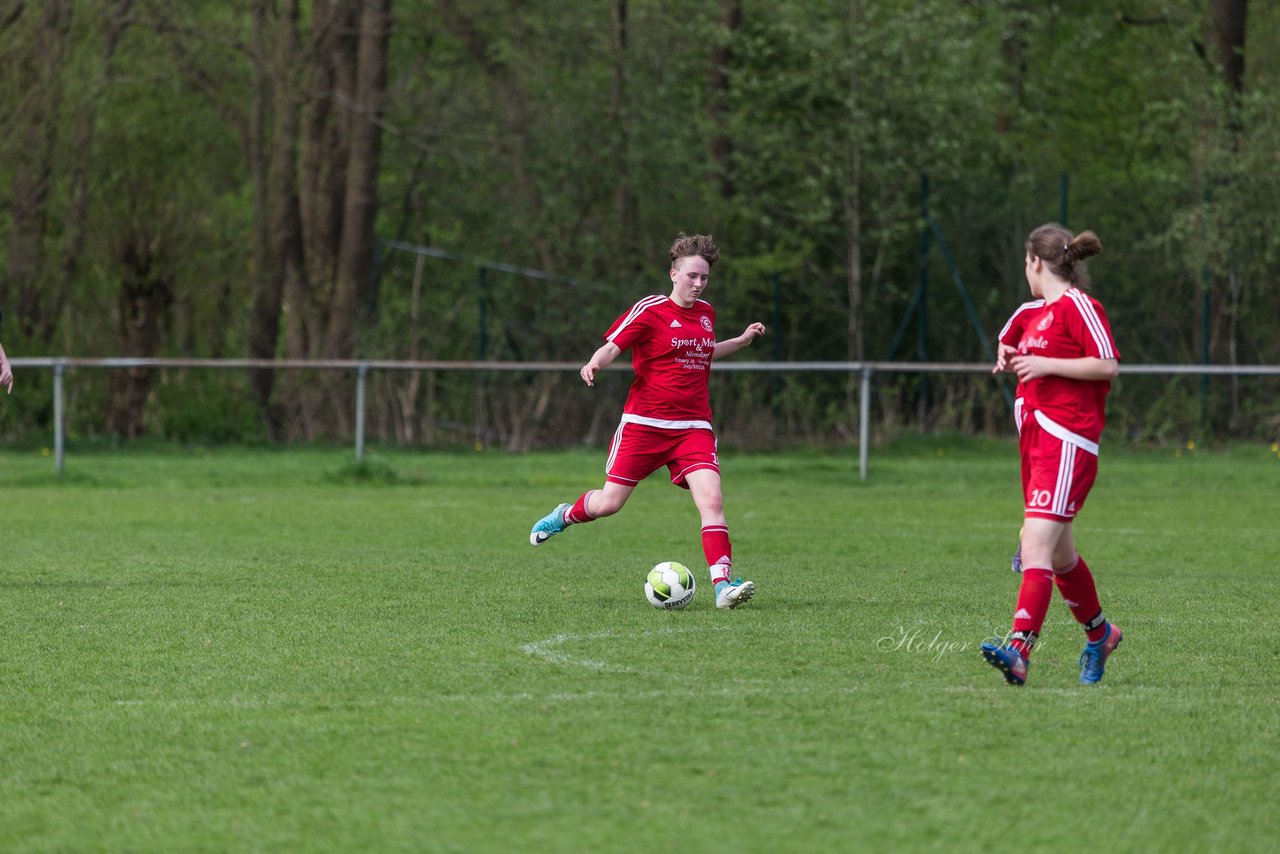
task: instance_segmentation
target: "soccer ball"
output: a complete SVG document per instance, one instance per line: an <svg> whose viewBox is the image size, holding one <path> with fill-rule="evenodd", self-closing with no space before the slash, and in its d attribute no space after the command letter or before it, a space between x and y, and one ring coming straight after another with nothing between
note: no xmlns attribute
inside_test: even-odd
<svg viewBox="0 0 1280 854"><path fill-rule="evenodd" d="M644 588L646 597L650 604L659 609L672 610L684 608L693 598L695 591L695 578L687 567L677 562L667 561L655 565L648 573Z"/></svg>

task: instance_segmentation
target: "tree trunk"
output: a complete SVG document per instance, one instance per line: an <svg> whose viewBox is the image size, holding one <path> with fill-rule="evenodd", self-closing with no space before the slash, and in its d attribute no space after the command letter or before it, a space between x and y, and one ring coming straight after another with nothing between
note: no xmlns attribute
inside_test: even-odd
<svg viewBox="0 0 1280 854"><path fill-rule="evenodd" d="M334 286L342 228L349 144L348 109L354 87L357 50L355 6L348 0L322 0L314 5L312 34L307 53L309 60L305 89L308 97L301 146L301 199L300 210L306 267L304 274L284 295L289 308L286 335L289 358L314 358L323 355L324 333L324 313Z"/></svg>
<svg viewBox="0 0 1280 854"><path fill-rule="evenodd" d="M861 24L860 0L852 0L849 5L846 27L850 61L847 102L848 108L848 127L845 143L846 149L844 209L845 217L848 312L847 323L847 358L851 361L862 361L865 357L863 327L861 185L862 170L860 97L860 80L857 62L857 51L853 49L854 36ZM847 409L851 424L855 425L860 414L855 386L859 384L859 377L851 373L846 384Z"/></svg>
<svg viewBox="0 0 1280 854"><path fill-rule="evenodd" d="M365 0L360 9L359 34L355 96L348 108L350 119L350 143L339 255L329 316L328 355L334 358L351 358L354 350L354 321L363 296L367 298L374 253L379 174L381 159L381 121L386 97L388 44L390 35L390 0Z"/></svg>
<svg viewBox="0 0 1280 854"><path fill-rule="evenodd" d="M273 358L276 350L280 304L279 293L275 293L277 268L269 237L269 176L267 150L268 103L274 74L270 72L267 33L270 0L254 0L252 11L252 57L253 65L248 137L248 166L253 188L252 285L252 304L249 335L249 357L254 358ZM263 370L251 372L250 381L262 419L273 436L274 432L269 410L275 371Z"/></svg>
<svg viewBox="0 0 1280 854"><path fill-rule="evenodd" d="M128 18L133 0L117 0L109 10L104 37L101 74L89 97L77 107L74 125L73 150L79 154L74 160L70 184L68 205L63 221L63 246L59 282L51 297L51 310L47 312L46 320L49 325L41 335L44 340L51 341L65 304L74 287L85 242L91 192L88 169L93 148L98 111L97 106L111 76L113 59L121 38L129 24Z"/></svg>
<svg viewBox="0 0 1280 854"><path fill-rule="evenodd" d="M265 184L263 189L255 191L255 203L263 205L254 251L261 251L264 261L255 278L250 349L253 358L274 359L278 352L284 293L296 289L303 276L303 247L298 195L297 156L301 110L293 70L298 64L298 28L300 15L298 0L288 0L284 6L270 68L270 80L255 110L255 117L266 112L265 98L271 96L271 128L269 161L264 150L256 166ZM272 404L271 397L275 379L274 371L255 371L254 390L266 423L273 436L279 437L283 420L278 406ZM259 250L259 241L266 245Z"/></svg>
<svg viewBox="0 0 1280 854"><path fill-rule="evenodd" d="M11 186L7 298L15 303L16 322L24 335L39 345L49 346L58 318L49 316L55 309L45 288L46 258L44 243L49 214L48 208L57 131L57 118L63 94L60 78L65 44L71 21L71 11L66 0L46 0L29 51L23 53L10 73L15 75L17 90L28 93L26 112L13 122L13 136L19 141L13 148L15 162Z"/></svg>
<svg viewBox="0 0 1280 854"><path fill-rule="evenodd" d="M161 324L173 303L173 277L164 259L164 238L148 231L145 225L126 227L115 254L121 278L118 300L118 340L120 356L150 358L158 354L161 335ZM125 438L136 438L143 433L143 412L156 376L155 370L147 368L127 368L113 373L111 396L107 420L107 431Z"/></svg>
<svg viewBox="0 0 1280 854"><path fill-rule="evenodd" d="M1006 18L1001 37L1001 50L1008 100L998 113L996 120L996 135L1006 139L1009 149L1009 189L1011 198L1018 199L1022 192L1023 153L1018 133L1026 102L1025 88L1028 71L1028 13L1022 0L1015 0L1005 6ZM1016 271L1010 270L1001 278L1014 284L1011 297L1016 298L1022 294L1024 287L1023 277L1015 272L1021 270L1022 246L1030 230L1023 214L1026 205L1014 203L1012 207L1010 245L1004 256L1017 260Z"/></svg>
<svg viewBox="0 0 1280 854"><path fill-rule="evenodd" d="M743 13L741 0L721 0L720 6L722 31L714 42L712 50L708 92L709 117L711 128L710 150L715 170L715 178L720 198L727 201L734 196L734 185L732 177L732 164L733 146L732 137L727 127L728 99L730 85L729 70L733 60L732 41L742 22Z"/></svg>
<svg viewBox="0 0 1280 854"><path fill-rule="evenodd" d="M1239 155L1244 129L1241 111L1245 82L1245 50L1247 15L1247 0L1212 0L1209 4L1211 57L1218 68L1228 96L1225 119L1231 154ZM1228 343L1227 347L1229 363L1236 364L1238 355L1239 311L1242 284L1237 269L1237 259L1234 255L1228 261L1227 272L1226 300L1219 300L1227 315ZM1239 378L1232 375L1230 425L1234 430L1239 424ZM1232 179L1222 179L1220 193L1225 192L1225 187Z"/></svg>
<svg viewBox="0 0 1280 854"><path fill-rule="evenodd" d="M636 200L631 183L628 179L627 158L630 143L627 122L627 92L626 81L629 34L628 29L628 0L616 0L614 7L614 21L615 33L612 96L610 115L610 124L616 134L613 152L614 190L614 204L617 221L615 244L621 254L633 248L632 234L634 229Z"/></svg>
<svg viewBox="0 0 1280 854"><path fill-rule="evenodd" d="M1221 71L1223 80L1229 92L1238 97L1244 92L1245 58L1244 50L1245 46L1247 15L1247 0L1211 0L1209 5L1212 22L1212 39L1214 59Z"/></svg>

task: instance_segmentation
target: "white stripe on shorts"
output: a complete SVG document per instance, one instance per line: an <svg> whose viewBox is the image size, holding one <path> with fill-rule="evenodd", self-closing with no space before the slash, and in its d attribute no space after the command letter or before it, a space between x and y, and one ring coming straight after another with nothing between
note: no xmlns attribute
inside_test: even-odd
<svg viewBox="0 0 1280 854"><path fill-rule="evenodd" d="M621 420L623 424L632 423L661 429L672 430L704 429L711 430L713 426L706 420L668 420L652 418L633 414L624 414Z"/></svg>
<svg viewBox="0 0 1280 854"><path fill-rule="evenodd" d="M1054 502L1051 508L1052 513L1059 516L1068 516L1066 507L1071 491L1077 447L1069 441L1063 441L1060 453L1059 471L1054 494Z"/></svg>
<svg viewBox="0 0 1280 854"><path fill-rule="evenodd" d="M1096 456L1099 452L1099 445L1055 422L1041 411L1037 409L1033 412L1036 419L1045 431L1065 442L1073 445Z"/></svg>
<svg viewBox="0 0 1280 854"><path fill-rule="evenodd" d="M608 475L617 455L621 442L623 428L624 424L620 423L613 437L606 462L605 467L605 473Z"/></svg>

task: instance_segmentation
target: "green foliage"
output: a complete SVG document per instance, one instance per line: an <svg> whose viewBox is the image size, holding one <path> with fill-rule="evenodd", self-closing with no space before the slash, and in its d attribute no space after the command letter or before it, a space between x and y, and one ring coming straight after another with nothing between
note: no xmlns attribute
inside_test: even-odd
<svg viewBox="0 0 1280 854"><path fill-rule="evenodd" d="M1280 292L1267 284L1280 256L1280 172L1274 154L1280 103L1280 8L1262 3L1249 8L1245 90L1240 99L1225 91L1217 69L1202 57L1208 22L1201 0L1173 0L1118 16L1114 2L1082 0L1068 4L958 3L941 0L817 4L795 0L743 0L741 26L729 31L715 2L628 2L624 31L614 3L396 0L377 233L478 259L548 270L574 285L491 271L482 289L475 264L428 260L416 330L410 319L414 259L400 252L384 256L376 305L357 319L360 356L584 360L608 322L641 295L666 290L666 246L677 231L714 231L725 249L711 293L726 330L758 318L772 325L769 358L832 360L850 356L850 327L862 330L867 357L978 360L983 352L933 237L923 273L930 283L925 341L911 323L890 353L921 276L920 178L930 179L929 205L989 335L1022 298L1021 243L1031 226L1062 217L1060 178L1069 176L1068 226L1098 230L1105 247L1093 275L1127 361L1280 363ZM109 61L105 41L114 5L75 0L60 64L50 69L60 100L47 105L15 75L0 82L0 109L15 130L0 147L0 237L8 237L17 200L10 197L25 123L44 106L54 118L44 279L56 284L77 174L85 174L91 211L67 305L52 319L51 352L118 356L129 348L121 324L122 246L145 245L172 290L161 306L160 355L244 356L251 317L255 47L248 4L136 4ZM1222 435L1256 435L1271 414L1265 400L1246 396L1216 410L1206 429ZM40 11L29 4L0 37L0 56L10 68L36 56ZM788 415L795 423L820 424L832 403L823 379L802 395L810 409ZM727 89L715 114L707 77L713 46L728 50ZM720 134L729 142L732 195L722 194L710 141ZM40 355L43 348L5 321L10 355ZM861 316L850 318L849 252L861 265ZM87 398L82 433L101 422L111 394ZM341 425L330 415L304 412L308 434L334 434ZM268 57L283 29L273 6L263 34ZM153 428L188 420L183 414L155 410L143 420ZM388 424L400 416L389 394L372 420ZM24 434L48 423L42 415L5 422ZM77 123L92 113L93 142L81 151ZM312 4L301 4L300 37L309 44ZM442 404L461 412L476 402L458 382L463 398ZM0 281L0 303L12 311L14 297ZM537 402L517 397L502 402L511 410ZM478 412L470 430L501 413ZM1133 410L1162 409L1152 396Z"/></svg>
<svg viewBox="0 0 1280 854"><path fill-rule="evenodd" d="M398 470L385 460L367 458L360 462L349 462L334 469L327 475L327 482L339 485L374 485L389 486L402 485L420 480L415 477L412 481L402 476Z"/></svg>
<svg viewBox="0 0 1280 854"><path fill-rule="evenodd" d="M1109 454L1076 532L1109 613L1127 635L1098 687L1076 682L1081 630L1055 601L1025 689L1012 689L978 657L977 644L1007 627L1018 583L1007 567L1018 524L1016 452L1007 441L986 446L955 438L914 439L873 458L872 479L858 482L854 457L821 453L722 456L736 568L759 588L752 604L717 612L704 585L685 612L659 613L643 600L645 570L660 560L681 560L705 580L695 513L685 492L653 479L617 517L572 529L536 551L525 544L529 524L553 505L599 482L599 453L379 455L406 484L389 490L327 477L350 457L347 450L102 452L75 459L78 484L56 483L39 455L7 453L0 474L7 501L0 690L0 848L26 850L666 850L996 850L1009 846L1009 824L991 821L988 799L1005 797L1011 768L1026 767L1046 788L1018 837L1028 851L1077 848L1081 821L1120 850L1266 850L1280 831L1266 781L1280 773L1274 730L1276 621L1270 618L1279 534L1267 501L1280 461L1268 451ZM1027 721L1035 721L1034 756L1028 756Z"/></svg>
<svg viewBox="0 0 1280 854"><path fill-rule="evenodd" d="M267 438L259 413L251 403L245 378L228 372L165 371L155 389L154 409L161 420L155 431L162 437L180 442L239 443L261 442Z"/></svg>

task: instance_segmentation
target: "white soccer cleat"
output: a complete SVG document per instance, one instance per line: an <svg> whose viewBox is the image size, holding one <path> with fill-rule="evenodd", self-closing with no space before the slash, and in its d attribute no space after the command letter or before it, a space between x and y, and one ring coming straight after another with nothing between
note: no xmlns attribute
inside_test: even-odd
<svg viewBox="0 0 1280 854"><path fill-rule="evenodd" d="M716 598L716 606L721 609L734 608L741 604L750 600L754 594L754 585L752 581L736 578L720 590Z"/></svg>

